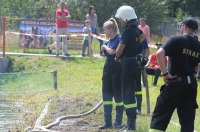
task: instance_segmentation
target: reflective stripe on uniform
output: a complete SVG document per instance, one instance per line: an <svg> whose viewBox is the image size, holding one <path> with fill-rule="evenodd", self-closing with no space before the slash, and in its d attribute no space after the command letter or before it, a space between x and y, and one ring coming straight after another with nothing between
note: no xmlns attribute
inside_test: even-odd
<svg viewBox="0 0 200 132"><path fill-rule="evenodd" d="M116 106L123 106L124 105L123 102L118 102L120 103L116 103Z"/></svg>
<svg viewBox="0 0 200 132"><path fill-rule="evenodd" d="M142 95L142 91L138 91L134 93L136 94L134 95Z"/></svg>
<svg viewBox="0 0 200 132"><path fill-rule="evenodd" d="M149 129L149 132L165 132L161 130L152 129Z"/></svg>
<svg viewBox="0 0 200 132"><path fill-rule="evenodd" d="M124 105L126 109L127 108L136 108L137 104L136 103L132 104Z"/></svg>
<svg viewBox="0 0 200 132"><path fill-rule="evenodd" d="M112 105L112 101L104 101L103 104L106 105Z"/></svg>

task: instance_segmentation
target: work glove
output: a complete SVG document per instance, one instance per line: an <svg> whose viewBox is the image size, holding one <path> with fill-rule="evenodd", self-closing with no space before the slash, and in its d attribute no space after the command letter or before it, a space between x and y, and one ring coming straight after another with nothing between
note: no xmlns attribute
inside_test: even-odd
<svg viewBox="0 0 200 132"><path fill-rule="evenodd" d="M141 62L142 60L142 55L138 54L136 57L138 62Z"/></svg>
<svg viewBox="0 0 200 132"><path fill-rule="evenodd" d="M146 57L142 57L142 60L140 64L141 68L144 68L147 63L149 59Z"/></svg>

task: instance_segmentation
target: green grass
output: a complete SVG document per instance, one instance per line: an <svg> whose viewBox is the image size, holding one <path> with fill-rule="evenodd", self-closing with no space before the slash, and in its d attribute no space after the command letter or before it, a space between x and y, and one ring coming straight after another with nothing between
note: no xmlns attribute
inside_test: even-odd
<svg viewBox="0 0 200 132"><path fill-rule="evenodd" d="M94 59L91 62L90 59L82 59L66 60L62 60L57 58L39 57L10 57L11 60L13 60L13 71L16 71L30 73L42 73L54 71L58 71L58 90L54 90L42 92L37 92L31 95L29 94L22 94L24 95L16 98L23 100L25 112L24 115L24 123L21 129L22 129L28 126L33 126L37 118L40 114L43 109L49 98L53 99L49 112L52 113L56 110L57 104L56 100L59 96L59 98L67 99L72 98L78 100L74 103L74 107L78 107L74 112L72 107L70 113L66 111L66 114L76 114L85 112L89 110L94 107L97 102L101 100L101 83L102 71L105 60L103 59ZM148 76L149 81L150 101L151 113L153 110L155 105L156 99L159 93L159 88L163 82L162 78L160 77L156 88L151 88L152 80L152 76ZM151 117L149 116L137 116L137 132L148 132ZM95 114L91 116L85 117L85 120L94 120L98 126L103 122L103 110L101 106ZM167 132L176 132L180 131L180 126L170 123L168 127ZM195 123L195 130L198 131L200 130L200 111L198 108ZM147 113L146 107L145 88L142 89L143 94L142 113L145 114ZM54 120L51 115L47 115L46 119L44 120L43 125L47 124ZM31 82L31 78L26 78L26 81L30 81L31 89L33 85L37 91L36 85L39 83L35 82ZM177 113L174 113L171 122L178 123ZM11 84L16 87L22 83L16 82ZM198 91L198 104L200 104L200 94ZM126 121L126 116L124 116L124 124ZM27 84L25 87L26 88L30 87ZM113 128L109 131L115 131ZM63 107L62 109L64 110L67 109ZM53 83L51 87L53 90ZM15 97L12 95L13 99ZM115 111L113 109L114 115ZM49 83L52 83L51 80Z"/></svg>
<svg viewBox="0 0 200 132"><path fill-rule="evenodd" d="M49 77L28 77L24 79L31 84L25 84L20 81L24 78L18 78L18 79L7 84L13 87L26 90L30 90L35 89L35 92L31 91L28 93L23 93L20 97L17 93L17 96L11 95L7 98L12 98L18 100L23 100L23 109L22 107L24 121L20 124L17 124L18 129L24 131L24 127L25 128L29 126L33 127L36 120L38 116L39 116L48 100L49 99L53 99L49 109L48 113L42 123L44 125L56 120L55 119L57 115L53 116L52 113L59 112L58 110L62 111L61 116L76 114L82 113L87 111L94 107L102 98L101 87L101 82L103 66L105 61L104 59L93 59L91 62L89 58L82 59L78 59L64 60L58 58L38 57L30 57L23 56L25 57L8 57L12 61L9 68L10 72L25 73L31 73L36 76L38 72L39 73L46 73ZM158 85L155 89L151 87L152 81L152 76L148 76L149 87L150 97L150 110L152 114L155 105L156 99L159 93L159 88L163 83L161 76L158 81ZM147 132L149 128L151 117L139 115L137 118L137 132ZM103 124L103 108L101 107L95 112L96 113L83 118L90 122L94 122L97 126ZM178 118L176 112L175 112L171 120L173 123L171 123L169 125L166 132L180 132L180 126L175 124L174 123L179 123ZM49 73L53 71L58 71L58 90L53 90L53 79L46 79L46 83L44 78L52 78L52 74ZM197 132L200 131L200 109L197 109L195 124L195 129ZM147 113L146 104L145 88L142 88L143 97L142 108L142 113L145 114ZM26 52L31 53L39 53L48 54L47 49L39 50L35 50L31 49ZM64 104L57 102L61 99L67 101L72 101L73 106L70 106L70 109ZM99 45L95 39L95 43L93 45L93 53L99 53ZM43 92L39 91L40 87L43 87L48 84L48 90ZM22 50L10 49L6 51L17 52L22 52ZM71 54L81 54L80 50L76 51L70 51ZM197 101L200 105L200 92L198 92L198 96ZM125 113L123 123L127 122ZM151 49L151 53L155 52L156 49ZM113 115L115 115L115 111L113 108ZM109 131L117 131L113 129L108 130ZM38 83L42 80L43 84ZM35 78L39 80L32 81ZM17 90L13 90L14 92Z"/></svg>

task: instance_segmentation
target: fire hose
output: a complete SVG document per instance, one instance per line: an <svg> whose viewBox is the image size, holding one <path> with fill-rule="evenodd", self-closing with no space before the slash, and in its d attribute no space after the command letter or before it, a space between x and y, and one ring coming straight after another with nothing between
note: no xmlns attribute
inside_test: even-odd
<svg viewBox="0 0 200 132"><path fill-rule="evenodd" d="M74 115L63 116L59 117L53 122L43 127L46 129L49 129L53 127L58 125L60 122L60 121L68 119L78 118L89 115L94 112L103 104L103 100L101 100L94 108L89 111L82 114Z"/></svg>

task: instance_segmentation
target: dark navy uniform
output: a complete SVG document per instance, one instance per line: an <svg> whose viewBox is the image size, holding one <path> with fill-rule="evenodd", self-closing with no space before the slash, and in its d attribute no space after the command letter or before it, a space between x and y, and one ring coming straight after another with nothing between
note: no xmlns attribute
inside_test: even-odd
<svg viewBox="0 0 200 132"><path fill-rule="evenodd" d="M125 45L125 47L122 54L121 61L122 78L123 100L124 105L126 109L126 113L128 118L127 122L127 126L130 127L128 130L133 130L135 129L136 109L135 91L136 85L136 80L138 77L139 73L139 68L138 63L136 57L140 41L139 39L140 35L139 29L138 29L136 25L132 24L128 24L133 22L129 21L126 26L122 34L120 42L121 43Z"/></svg>
<svg viewBox="0 0 200 132"><path fill-rule="evenodd" d="M193 132L194 128L195 111L198 107L196 100L197 92L197 83L196 79L194 75L195 73L194 69L200 62L200 44L197 39L192 36L188 35L177 35L170 38L162 47L165 51L165 55L169 57L168 66L168 70L169 74L173 76L177 75L177 78L173 80L170 80L168 85L166 86L163 85L161 88L161 92L157 99L157 101L152 117L151 123L150 132L159 131L157 130L165 131L173 113L176 108L181 126L181 132Z"/></svg>
<svg viewBox="0 0 200 132"><path fill-rule="evenodd" d="M121 77L120 62L116 62L115 59L114 61L115 55L111 55L105 51L104 52L105 56L106 54L107 59L104 66L103 72L102 85L103 85L102 90L103 97L104 111L104 115L105 123L103 127L111 127L112 125L112 119L111 115L112 111L112 103L113 97L114 97L116 104L116 119L114 125L114 127L120 126L122 124L123 108L124 108L122 100L122 96L121 81ZM110 49L116 50L117 47L119 43L120 39L119 35L117 35L117 36L106 43L107 47L112 48Z"/></svg>
<svg viewBox="0 0 200 132"><path fill-rule="evenodd" d="M141 109L142 97L142 91L141 80L141 76L142 78L141 73L143 71L141 71L143 67L142 68L140 64L142 60L142 56L146 53L143 53L145 49L148 49L149 48L148 45L146 38L145 40L143 40L140 44L138 51L138 58L137 56L138 60L137 58L139 65L140 70L139 68L139 73L136 83L136 91L135 93L137 105L137 110L138 114L141 113ZM144 84L144 80L143 78L143 82ZM141 33L142 35L142 30Z"/></svg>

